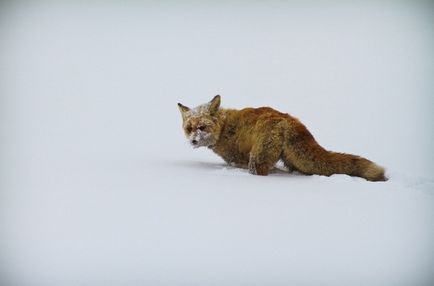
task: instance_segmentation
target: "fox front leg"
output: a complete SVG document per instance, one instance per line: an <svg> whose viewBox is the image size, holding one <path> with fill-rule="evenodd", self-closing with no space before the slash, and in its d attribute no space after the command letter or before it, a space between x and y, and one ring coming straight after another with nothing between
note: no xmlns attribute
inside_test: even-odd
<svg viewBox="0 0 434 286"><path fill-rule="evenodd" d="M256 175L257 173L255 158L252 154L250 154L248 166L249 173Z"/></svg>

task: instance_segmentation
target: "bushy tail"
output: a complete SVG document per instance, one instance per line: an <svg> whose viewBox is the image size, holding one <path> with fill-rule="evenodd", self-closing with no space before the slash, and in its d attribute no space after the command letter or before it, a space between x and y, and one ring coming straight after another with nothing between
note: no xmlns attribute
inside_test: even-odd
<svg viewBox="0 0 434 286"><path fill-rule="evenodd" d="M362 157L350 154L330 152L321 147L315 140L308 130L301 124L297 128L297 132L293 132L288 136L283 150L282 159L287 166L292 166L302 173L324 175L329 176L333 174L345 174L364 178L370 181L386 181L385 172L384 168Z"/></svg>

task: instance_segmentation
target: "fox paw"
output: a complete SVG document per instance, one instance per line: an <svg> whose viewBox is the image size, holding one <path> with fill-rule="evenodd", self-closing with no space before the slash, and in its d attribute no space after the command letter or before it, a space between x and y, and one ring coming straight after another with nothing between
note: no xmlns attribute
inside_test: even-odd
<svg viewBox="0 0 434 286"><path fill-rule="evenodd" d="M248 169L251 174L264 176L268 175L269 171L269 166L265 164L260 164L255 161L255 157L251 155L250 154L250 159L248 165Z"/></svg>

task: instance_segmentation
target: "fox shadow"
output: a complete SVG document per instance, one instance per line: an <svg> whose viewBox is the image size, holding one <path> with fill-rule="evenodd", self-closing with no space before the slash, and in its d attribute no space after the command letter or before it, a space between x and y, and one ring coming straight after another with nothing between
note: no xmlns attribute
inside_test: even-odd
<svg viewBox="0 0 434 286"><path fill-rule="evenodd" d="M195 160L191 161L187 160L180 160L173 163L176 164L174 165L195 169L206 170L212 172L220 172L218 171L232 172L238 174L251 175L248 170L248 169L236 167L236 166L229 165L223 162L196 161ZM277 165L270 170L269 176L306 176L297 172L291 172L283 166Z"/></svg>

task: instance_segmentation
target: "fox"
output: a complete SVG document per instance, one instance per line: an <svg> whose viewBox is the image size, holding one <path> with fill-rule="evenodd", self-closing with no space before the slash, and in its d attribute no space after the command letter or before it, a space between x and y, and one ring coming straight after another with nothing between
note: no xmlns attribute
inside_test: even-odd
<svg viewBox="0 0 434 286"><path fill-rule="evenodd" d="M296 171L302 174L330 176L334 174L344 174L363 178L369 181L386 181L385 169L368 159L355 155L329 151L320 146L305 126L296 118L287 113L280 112L270 107L246 108L240 110L221 108L221 95L216 95L208 102L193 108L177 103L182 117L182 127L186 137L193 148L206 147L210 149L222 158L228 164L237 167L247 169L253 175L267 176L279 160L283 161L285 167L291 172Z"/></svg>

